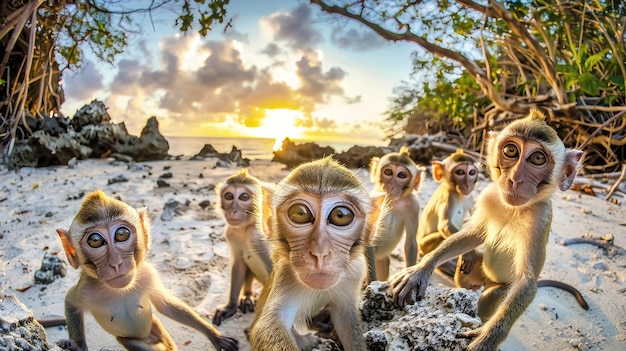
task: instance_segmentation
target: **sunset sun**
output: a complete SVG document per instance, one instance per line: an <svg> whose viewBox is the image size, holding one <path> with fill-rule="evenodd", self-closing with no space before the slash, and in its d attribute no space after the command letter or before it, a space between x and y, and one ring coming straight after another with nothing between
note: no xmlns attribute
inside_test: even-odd
<svg viewBox="0 0 626 351"><path fill-rule="evenodd" d="M255 133L257 137L270 138L276 139L273 148L274 151L279 150L282 145L282 141L287 137L291 139L297 139L302 137L303 127L299 127L295 125L299 112L297 111L286 109L266 109L266 116L262 123L261 127L257 128Z"/></svg>

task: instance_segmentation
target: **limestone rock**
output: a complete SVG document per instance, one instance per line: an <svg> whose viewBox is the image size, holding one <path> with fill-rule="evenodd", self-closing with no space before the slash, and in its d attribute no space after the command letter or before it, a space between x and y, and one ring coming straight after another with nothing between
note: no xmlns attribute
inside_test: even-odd
<svg viewBox="0 0 626 351"><path fill-rule="evenodd" d="M16 350L29 351L43 351L47 350L54 351L61 351L62 349L55 345L49 345L45 331L45 328L34 319L33 313L13 295L8 295L0 298L0 351L12 351Z"/></svg>
<svg viewBox="0 0 626 351"><path fill-rule="evenodd" d="M364 322L364 328L368 350L383 350L387 351L414 350L466 350L470 340L455 337L460 332L465 332L480 326L481 322L477 314L477 294L471 290L433 286L429 286L424 299L412 305L408 305L403 309L398 309L394 307L389 289L389 283L374 281L365 290L360 307Z"/></svg>

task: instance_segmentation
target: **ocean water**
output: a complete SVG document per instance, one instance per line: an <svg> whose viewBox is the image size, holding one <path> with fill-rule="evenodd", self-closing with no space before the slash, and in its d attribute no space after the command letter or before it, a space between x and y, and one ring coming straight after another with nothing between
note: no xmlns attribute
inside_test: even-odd
<svg viewBox="0 0 626 351"><path fill-rule="evenodd" d="M220 153L229 153L234 145L242 151L242 156L252 160L271 160L273 157L273 148L275 143L275 139L261 138L235 138L213 137L192 137L166 136L170 147L169 154L175 156L181 155L186 157L190 157L199 153L205 144L210 144ZM342 142L314 142L323 147L330 146L338 153L345 151L357 144ZM310 141L304 141L292 140L297 144L309 142ZM372 143L372 145L383 145L381 141L377 143ZM368 143L359 144L361 146L367 146Z"/></svg>

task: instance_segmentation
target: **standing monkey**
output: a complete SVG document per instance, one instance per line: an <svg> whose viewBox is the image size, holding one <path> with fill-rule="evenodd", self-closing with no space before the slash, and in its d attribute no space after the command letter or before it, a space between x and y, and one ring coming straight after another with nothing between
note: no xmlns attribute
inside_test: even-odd
<svg viewBox="0 0 626 351"><path fill-rule="evenodd" d="M420 219L417 236L419 255L422 257L436 248L447 238L461 229L464 220L469 211L473 206L473 198L471 194L478 179L478 167L476 161L470 156L464 153L461 148L441 161L432 161L432 168L433 178L440 184L424 208ZM448 275L453 276L455 272L455 261L448 261L438 268Z"/></svg>
<svg viewBox="0 0 626 351"><path fill-rule="evenodd" d="M379 214L382 218L372 218L372 221L378 221L375 232L372 233L371 241L368 248L368 256L370 275L370 280L387 280L389 276L390 255L405 233L405 242L404 249L406 267L416 264L418 251L416 237L417 233L420 207L416 192L421 184L421 175L424 167L417 167L410 157L408 148L402 147L399 152L390 153L380 158L372 158L370 165L371 178L374 183L374 189L372 193L372 200L376 209L384 207L386 201L389 209Z"/></svg>
<svg viewBox="0 0 626 351"><path fill-rule="evenodd" d="M366 262L364 254L365 241L368 231L368 218L371 207L367 189L353 173L329 157L304 164L296 168L270 191L264 193L258 205L262 209L261 224L265 227L272 245L273 270L257 304L257 315L250 332L250 341L254 351L293 350L310 350L320 342L313 334L302 335L312 317L326 306L344 351L366 351L358 303L363 279L366 274Z"/></svg>
<svg viewBox="0 0 626 351"><path fill-rule="evenodd" d="M203 333L217 350L238 350L238 341L224 336L189 307L165 289L154 266L145 260L150 241L148 214L145 209L136 210L125 203L106 196L102 191L98 190L87 195L68 230L57 229L70 266L81 271L78 283L69 290L65 299L65 311L70 339L57 341L58 346L75 350L87 351L83 317L85 312L90 312L103 329L116 337L118 342L129 350L177 350L170 335L152 311L152 307L164 315Z"/></svg>
<svg viewBox="0 0 626 351"><path fill-rule="evenodd" d="M257 216L253 207L253 200L257 187L261 187L261 181L250 175L245 168L235 174L228 177L224 183L218 186L218 196L220 205L227 223L225 229L225 237L230 249L232 257L231 276L231 285L228 303L217 308L213 318L213 324L220 325L223 320L232 316L236 313L238 307L243 313L254 312L254 304L252 300L252 284L255 277L262 285L267 282L272 266L268 245L263 235L257 228ZM243 297L239 297L243 287Z"/></svg>
<svg viewBox="0 0 626 351"><path fill-rule="evenodd" d="M447 239L436 249L425 256L416 266L407 268L396 275L391 284L395 302L401 306L410 301L412 292L416 291L418 300L423 298L430 276L438 265L484 243L484 254L481 268L486 281L485 288L478 302L478 313L485 323L477 329L465 333L465 337L474 337L467 350L495 350L505 339L514 323L534 299L537 289L537 281L546 259L546 247L552 219L551 197L558 187L563 191L569 189L577 172L582 151L566 149L556 132L545 122L543 114L536 110L532 110L526 118L515 121L498 133L491 133L487 149L487 165L493 182L486 187L478 197L469 225Z"/></svg>

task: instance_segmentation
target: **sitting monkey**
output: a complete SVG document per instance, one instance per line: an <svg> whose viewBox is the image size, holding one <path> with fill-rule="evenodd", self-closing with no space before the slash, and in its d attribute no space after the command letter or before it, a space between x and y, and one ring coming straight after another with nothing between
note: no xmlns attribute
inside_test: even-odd
<svg viewBox="0 0 626 351"><path fill-rule="evenodd" d="M65 312L70 340L61 340L56 343L63 348L81 351L87 350L83 317L85 312L90 312L102 328L116 337L118 342L129 350L176 350L176 346L167 331L152 311L152 306L161 313L204 334L217 350L238 350L238 340L223 336L214 326L203 319L186 304L165 289L154 266L144 260L151 243L147 209L136 210L125 203L109 197L98 189L86 196L69 229L57 229L69 263L75 269L81 269L79 280L68 292L65 299Z"/></svg>

